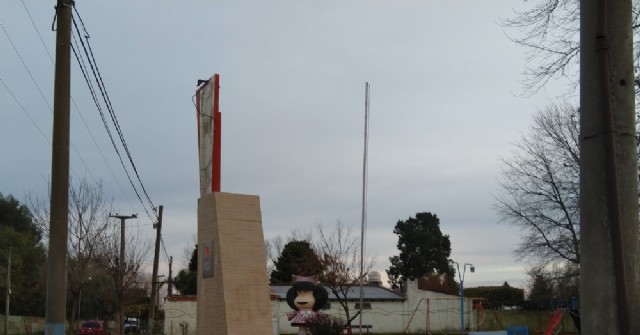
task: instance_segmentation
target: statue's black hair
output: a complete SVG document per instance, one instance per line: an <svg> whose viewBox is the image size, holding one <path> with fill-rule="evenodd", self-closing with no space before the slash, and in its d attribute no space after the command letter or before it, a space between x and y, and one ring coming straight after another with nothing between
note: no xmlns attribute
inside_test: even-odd
<svg viewBox="0 0 640 335"><path fill-rule="evenodd" d="M287 292L286 299L288 304L291 308L295 310L300 310L295 306L294 301L297 296L297 291L313 291L313 295L315 300L313 311L317 311L322 308L327 304L328 300L328 292L322 286L318 285L314 285L313 283L304 281L294 282L291 287Z"/></svg>

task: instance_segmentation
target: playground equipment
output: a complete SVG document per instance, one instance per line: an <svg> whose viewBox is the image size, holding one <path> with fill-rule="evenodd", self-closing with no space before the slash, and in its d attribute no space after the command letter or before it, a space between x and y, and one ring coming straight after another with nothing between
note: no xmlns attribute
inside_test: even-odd
<svg viewBox="0 0 640 335"><path fill-rule="evenodd" d="M552 314L546 325L545 330L543 334L546 335L552 335L556 334L556 330L561 322L564 315L564 309L558 308L557 308Z"/></svg>

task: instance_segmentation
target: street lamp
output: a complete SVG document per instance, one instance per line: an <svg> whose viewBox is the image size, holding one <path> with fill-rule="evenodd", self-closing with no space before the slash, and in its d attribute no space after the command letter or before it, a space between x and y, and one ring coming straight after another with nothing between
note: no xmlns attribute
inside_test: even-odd
<svg viewBox="0 0 640 335"><path fill-rule="evenodd" d="M460 283L460 324L461 334L464 335L464 329L465 331L464 322L464 283L465 273L468 265L471 273L475 273L475 265L468 263L464 263L462 273L459 268L459 264L451 259L449 259L449 263L452 268L454 263L455 264L457 271Z"/></svg>
<svg viewBox="0 0 640 335"><path fill-rule="evenodd" d="M87 281L83 283L81 283L79 293L78 311L77 320L79 322L81 318L80 313L81 313L82 295L82 286L92 279L92 278L93 277L89 276Z"/></svg>

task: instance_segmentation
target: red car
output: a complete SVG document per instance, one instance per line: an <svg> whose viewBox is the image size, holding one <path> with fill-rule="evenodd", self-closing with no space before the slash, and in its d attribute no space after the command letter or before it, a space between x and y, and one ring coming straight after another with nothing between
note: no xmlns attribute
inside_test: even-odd
<svg viewBox="0 0 640 335"><path fill-rule="evenodd" d="M82 323L77 335L108 335L105 326L105 322L102 320L90 320Z"/></svg>

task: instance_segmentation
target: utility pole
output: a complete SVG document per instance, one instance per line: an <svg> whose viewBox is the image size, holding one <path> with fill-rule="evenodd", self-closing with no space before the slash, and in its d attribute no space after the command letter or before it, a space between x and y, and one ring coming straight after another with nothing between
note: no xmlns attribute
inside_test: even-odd
<svg viewBox="0 0 640 335"><path fill-rule="evenodd" d="M11 263L12 251L10 248L9 252L7 272L6 283L6 295L5 306L4 335L8 335L8 327L10 311L10 307L11 285Z"/></svg>
<svg viewBox="0 0 640 335"><path fill-rule="evenodd" d="M159 256L159 252L161 240L161 233L162 223L163 207L161 204L159 207L158 222L153 226L156 230L156 238L154 254L154 259L152 273L152 283L150 304L148 325L149 329L149 334L153 334L154 330L156 303L154 298L159 288L157 284L157 279Z"/></svg>
<svg viewBox="0 0 640 335"><path fill-rule="evenodd" d="M156 303L156 309L159 305L160 307L159 301L160 289L162 286L166 281L161 281L160 279L165 276L163 275L158 275L157 277L157 281L156 281L159 286L157 286L156 297L155 295Z"/></svg>
<svg viewBox="0 0 640 335"><path fill-rule="evenodd" d="M129 216L123 215L118 215L117 213L114 215L109 214L109 217L117 218L121 220L120 249L118 264L118 280L116 284L116 289L118 298L117 309L117 334L122 335L124 334L124 312L123 308L124 286L124 275L126 267L125 258L125 221L128 219L133 219L137 218L137 214L133 214Z"/></svg>
<svg viewBox="0 0 640 335"><path fill-rule="evenodd" d="M172 292L172 264L173 258L171 255L169 258L169 277L167 280L168 287L167 290L167 294L168 296L172 296L173 295Z"/></svg>
<svg viewBox="0 0 640 335"><path fill-rule="evenodd" d="M581 335L614 334L630 335L640 333L640 287L638 198L638 176L635 119L635 78L633 60L632 8L631 1L582 0L580 4L580 109L580 216L581 222L580 249Z"/></svg>
<svg viewBox="0 0 640 335"><path fill-rule="evenodd" d="M70 66L72 8L73 0L58 0L56 8L57 27L56 40L56 55L54 81L54 112L53 123L50 215L49 252L47 263L47 287L46 302L45 333L49 335L65 335L67 279L67 249L68 227L69 159L70 125Z"/></svg>

